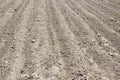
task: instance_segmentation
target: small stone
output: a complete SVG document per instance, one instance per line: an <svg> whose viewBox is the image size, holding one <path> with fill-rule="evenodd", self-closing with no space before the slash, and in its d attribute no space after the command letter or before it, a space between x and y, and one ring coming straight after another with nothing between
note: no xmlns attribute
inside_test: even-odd
<svg viewBox="0 0 120 80"><path fill-rule="evenodd" d="M61 51L61 54L65 54L65 52Z"/></svg>
<svg viewBox="0 0 120 80"><path fill-rule="evenodd" d="M7 64L8 62L6 59L5 63Z"/></svg>
<svg viewBox="0 0 120 80"><path fill-rule="evenodd" d="M28 79L33 79L33 76L29 76Z"/></svg>
<svg viewBox="0 0 120 80"><path fill-rule="evenodd" d="M82 77L85 76L81 73L80 73L77 75Z"/></svg>
<svg viewBox="0 0 120 80"><path fill-rule="evenodd" d="M84 45L87 41L83 41Z"/></svg>
<svg viewBox="0 0 120 80"><path fill-rule="evenodd" d="M31 43L35 43L35 39L34 38L31 42Z"/></svg>
<svg viewBox="0 0 120 80"><path fill-rule="evenodd" d="M7 31L6 34L9 35L10 35L10 32Z"/></svg>
<svg viewBox="0 0 120 80"><path fill-rule="evenodd" d="M18 9L14 9L16 13L17 10Z"/></svg>
<svg viewBox="0 0 120 80"><path fill-rule="evenodd" d="M14 49L16 48L12 46L11 48Z"/></svg>
<svg viewBox="0 0 120 80"><path fill-rule="evenodd" d="M80 72L82 71L78 71L78 76L79 76L83 77L84 75Z"/></svg>
<svg viewBox="0 0 120 80"><path fill-rule="evenodd" d="M103 43L99 42L99 46L100 45Z"/></svg>
<svg viewBox="0 0 120 80"><path fill-rule="evenodd" d="M115 56L111 54L110 56L113 57Z"/></svg>
<svg viewBox="0 0 120 80"><path fill-rule="evenodd" d="M97 36L100 37L101 37L101 34L98 33Z"/></svg>
<svg viewBox="0 0 120 80"><path fill-rule="evenodd" d="M21 73L24 73L24 70L21 70Z"/></svg>

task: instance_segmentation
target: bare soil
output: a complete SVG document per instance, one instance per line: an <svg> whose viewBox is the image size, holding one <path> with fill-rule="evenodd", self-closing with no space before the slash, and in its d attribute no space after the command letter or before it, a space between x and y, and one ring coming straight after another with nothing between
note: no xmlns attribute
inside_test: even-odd
<svg viewBox="0 0 120 80"><path fill-rule="evenodd" d="M120 0L0 0L0 80L120 80Z"/></svg>

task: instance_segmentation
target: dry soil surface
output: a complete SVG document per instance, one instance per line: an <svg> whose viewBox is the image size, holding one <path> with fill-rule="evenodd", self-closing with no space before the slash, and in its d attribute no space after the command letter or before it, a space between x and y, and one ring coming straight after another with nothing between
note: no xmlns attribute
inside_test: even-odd
<svg viewBox="0 0 120 80"><path fill-rule="evenodd" d="M120 80L120 0L0 0L0 80Z"/></svg>

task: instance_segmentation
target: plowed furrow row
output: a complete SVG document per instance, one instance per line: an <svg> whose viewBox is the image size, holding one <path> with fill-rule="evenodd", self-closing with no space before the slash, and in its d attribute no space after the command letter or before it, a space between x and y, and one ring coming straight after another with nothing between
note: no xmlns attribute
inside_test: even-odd
<svg viewBox="0 0 120 80"><path fill-rule="evenodd" d="M87 10L91 13L95 15L96 15L97 19L98 18L103 22L113 29L117 32L119 33L120 31L119 32L120 28L119 26L120 26L119 20L117 23L117 20L115 18L111 17L110 17L106 14L105 14L99 10L96 10L98 9L86 3L82 2L81 1L81 5Z"/></svg>
<svg viewBox="0 0 120 80"><path fill-rule="evenodd" d="M120 80L120 22L120 5L119 7L120 1L118 0L0 0L0 80Z"/></svg>
<svg viewBox="0 0 120 80"><path fill-rule="evenodd" d="M24 38L24 35L25 31L27 30L23 31L20 29L25 27L23 26L24 27L20 27L24 24L22 24L25 20L22 18L26 16L21 14L21 18L20 23L18 23L15 27L15 31L12 37L12 39L10 36L11 41L10 39L10 43L9 40L7 44L6 42L4 46L2 46L1 51L0 55L1 54L2 54L0 60L0 67L1 65L0 70L0 79L5 80L16 80L17 75L16 77L10 76L12 74L13 75L17 74L15 72L18 65L21 65L18 63L23 61L20 59L24 57L20 57L21 58L17 59L20 55L21 56L22 50L22 48L24 44L21 43L25 40L21 38ZM7 48L7 50L3 49L6 48ZM12 73L10 72L15 71ZM22 32L23 34L21 34Z"/></svg>

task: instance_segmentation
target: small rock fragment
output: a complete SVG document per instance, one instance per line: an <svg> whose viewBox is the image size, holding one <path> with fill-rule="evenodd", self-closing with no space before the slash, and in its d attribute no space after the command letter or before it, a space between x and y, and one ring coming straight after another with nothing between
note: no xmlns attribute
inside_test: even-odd
<svg viewBox="0 0 120 80"><path fill-rule="evenodd" d="M34 38L31 42L31 43L35 43L35 39Z"/></svg>
<svg viewBox="0 0 120 80"><path fill-rule="evenodd" d="M16 13L17 10L18 9L14 9Z"/></svg>
<svg viewBox="0 0 120 80"><path fill-rule="evenodd" d="M28 79L33 79L33 76L29 76Z"/></svg>
<svg viewBox="0 0 120 80"><path fill-rule="evenodd" d="M10 35L10 32L7 31L6 34L9 35Z"/></svg>
<svg viewBox="0 0 120 80"><path fill-rule="evenodd" d="M85 40L83 41L84 45L87 41Z"/></svg>
<svg viewBox="0 0 120 80"><path fill-rule="evenodd" d="M21 70L21 73L24 73L24 70Z"/></svg>

